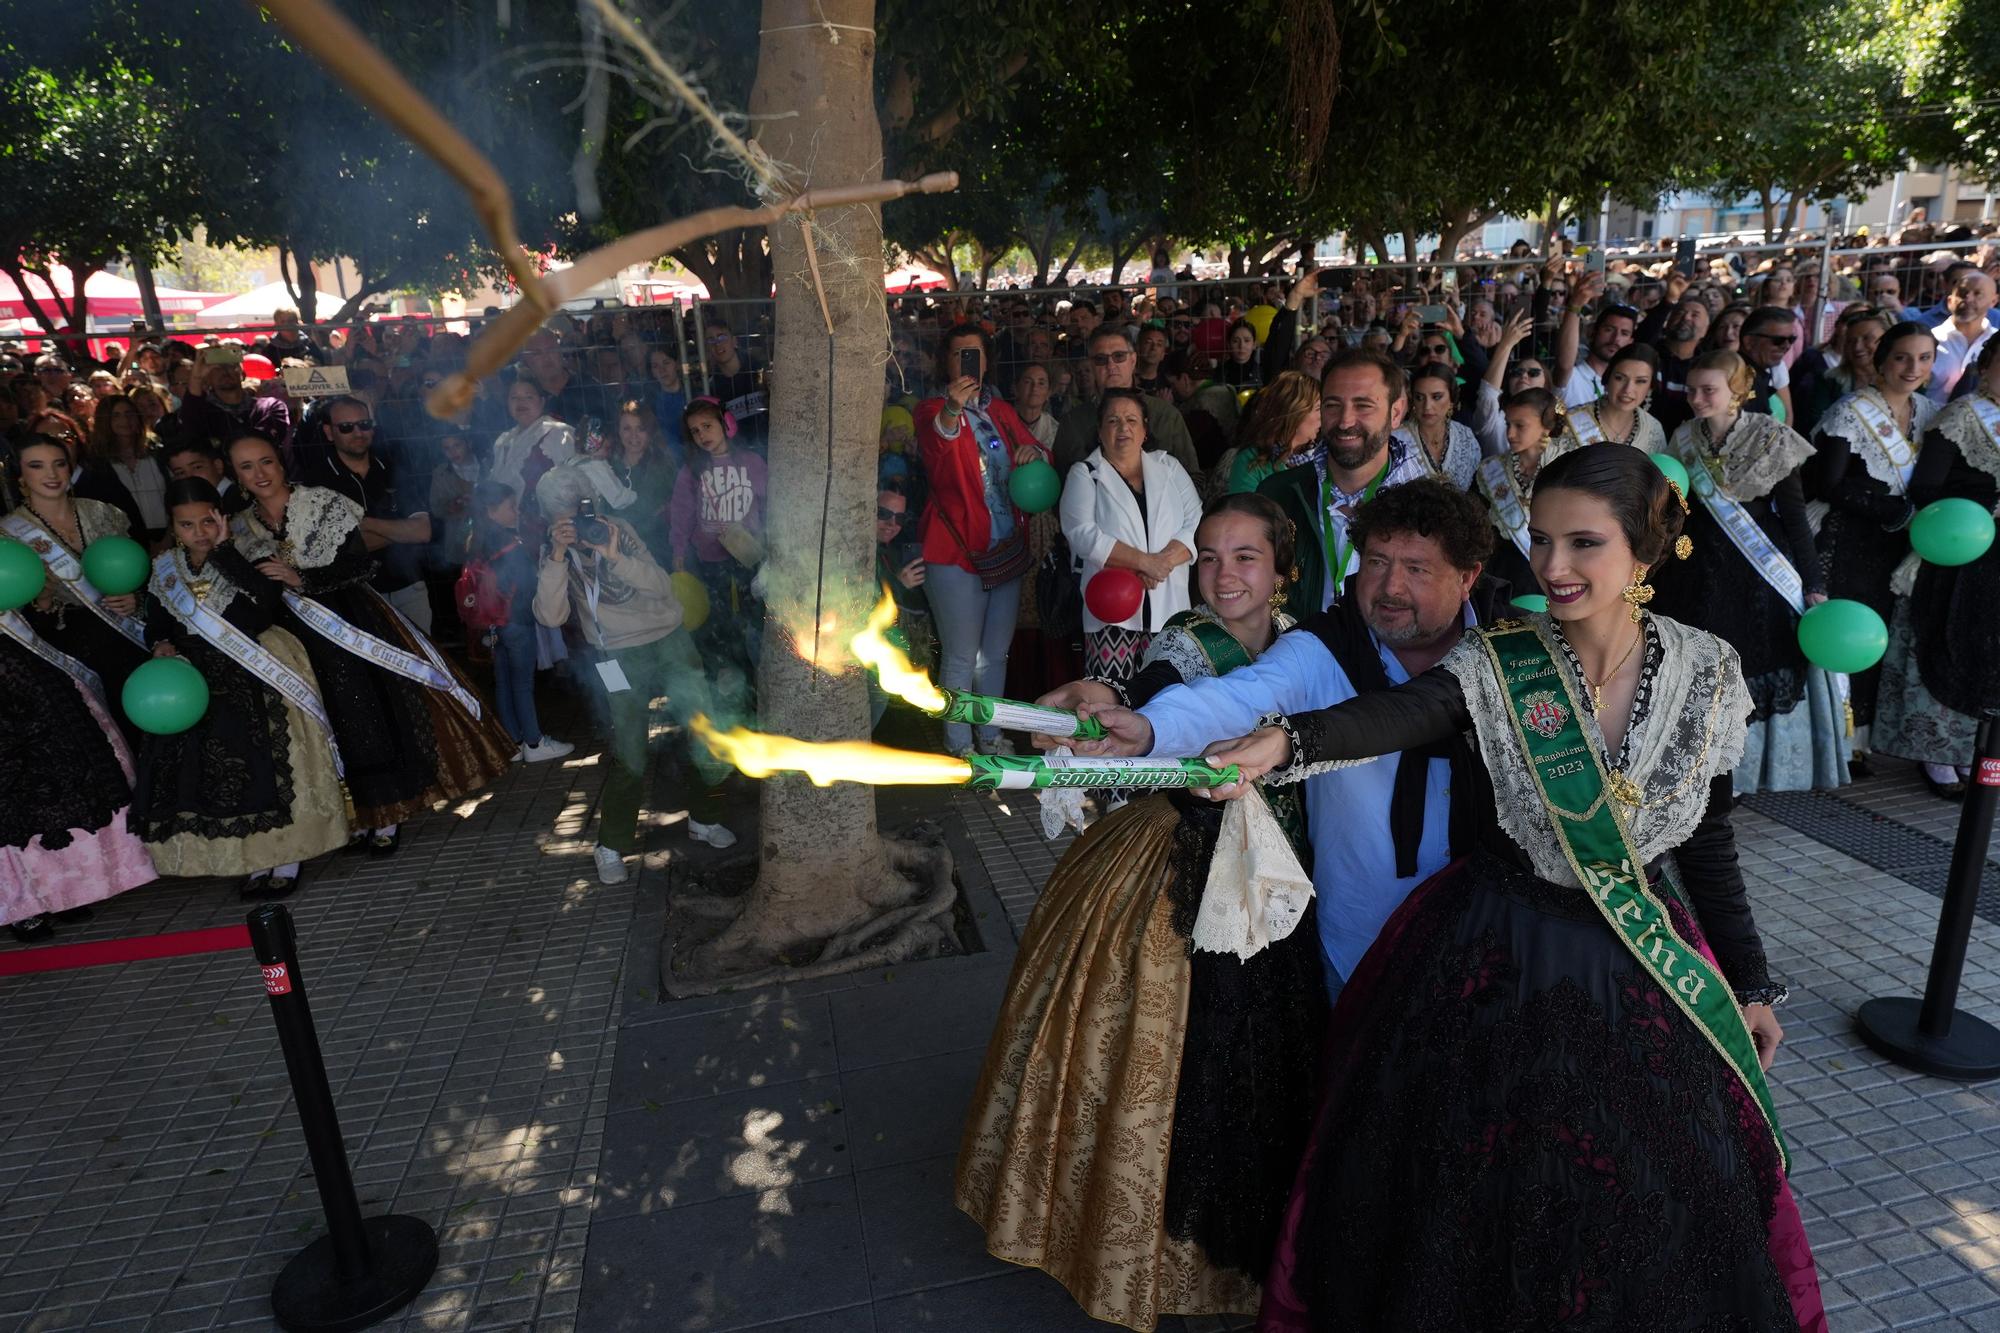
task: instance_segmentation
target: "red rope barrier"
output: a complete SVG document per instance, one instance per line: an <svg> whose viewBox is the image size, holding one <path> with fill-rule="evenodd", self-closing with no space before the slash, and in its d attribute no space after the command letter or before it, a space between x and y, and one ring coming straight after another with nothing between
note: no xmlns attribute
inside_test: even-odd
<svg viewBox="0 0 2000 1333"><path fill-rule="evenodd" d="M247 926L237 925L114 940L53 946L28 950L0 952L0 977L38 973L247 948L250 942Z"/></svg>

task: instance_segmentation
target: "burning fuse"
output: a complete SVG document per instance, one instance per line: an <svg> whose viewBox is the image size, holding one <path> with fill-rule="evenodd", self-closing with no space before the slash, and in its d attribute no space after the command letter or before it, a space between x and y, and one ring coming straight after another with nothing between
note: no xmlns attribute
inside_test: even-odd
<svg viewBox="0 0 2000 1333"><path fill-rule="evenodd" d="M1218 769L1199 759L969 756L965 759L973 771L968 786L976 790L1019 790L1065 787L1132 789L1208 788L1233 784L1240 779L1239 769L1233 765Z"/></svg>
<svg viewBox="0 0 2000 1333"><path fill-rule="evenodd" d="M945 699L944 709L933 714L941 720L1077 739L1102 739L1106 734L1103 725L1095 719L1082 718L1073 712L945 688L941 691Z"/></svg>

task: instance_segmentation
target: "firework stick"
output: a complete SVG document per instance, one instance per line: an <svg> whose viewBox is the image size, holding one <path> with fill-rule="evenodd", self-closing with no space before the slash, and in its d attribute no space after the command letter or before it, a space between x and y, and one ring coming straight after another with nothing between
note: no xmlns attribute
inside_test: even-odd
<svg viewBox="0 0 2000 1333"><path fill-rule="evenodd" d="M946 702L944 709L932 715L946 722L964 723L1076 739L1102 739L1106 734L1103 725L1095 719L1082 718L1072 711L1045 707L974 693L942 689Z"/></svg>
<svg viewBox="0 0 2000 1333"><path fill-rule="evenodd" d="M1066 787L1163 790L1177 788L1208 788L1233 784L1241 778L1237 766L1217 768L1200 759L1109 758L1049 758L970 755L966 761L972 768L972 777L966 785L976 790L1020 790Z"/></svg>

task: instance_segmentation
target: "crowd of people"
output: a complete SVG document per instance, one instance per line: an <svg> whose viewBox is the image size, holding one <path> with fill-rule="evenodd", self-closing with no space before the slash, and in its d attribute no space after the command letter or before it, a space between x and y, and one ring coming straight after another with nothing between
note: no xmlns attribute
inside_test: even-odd
<svg viewBox="0 0 2000 1333"><path fill-rule="evenodd" d="M1853 267L1826 292L1783 257L1696 272L1569 257L1398 275L1315 271L1241 285L893 297L877 455L876 567L913 658L944 686L1088 711L1109 733L1084 753L1210 755L1244 777L1221 798L1150 796L1100 819L1069 853L1037 905L967 1125L956 1194L1001 1256L1054 1272L1092 1314L1143 1329L1167 1314L1257 1309L1269 1328L1621 1326L1670 1292L1677 1326L1825 1327L1766 1086L1785 988L1770 975L1736 865L1728 812L1744 794L1838 786L1883 757L1914 761L1940 796L1963 795L1979 711L2000 701L1990 597L2000 552L1951 568L1914 559L1907 528L1932 499L2000 500L2000 375L1992 252ZM594 862L604 883L623 880L653 759L649 710L755 719L767 492L766 320L624 309L553 322L453 420L431 419L421 397L464 363L464 337L416 321L307 332L285 311L265 339L131 344L95 370L54 351L10 368L0 535L32 546L48 571L42 596L0 622L0 710L14 743L0 760L0 917L22 941L155 874L240 876L247 897L283 896L318 855L396 852L404 820L572 748L540 724L551 688L590 698L608 763ZM191 730L154 736L124 715L120 685L150 656L186 657L211 684L209 710ZM1891 629L1881 667L1840 676L1806 659L1798 622L1828 597L1867 603ZM725 848L724 768L679 727L672 769L689 837ZM105 596L80 572L84 551L109 534L146 543L154 572L140 592ZM279 367L339 363L347 393L293 399ZM1246 887L1228 837L1315 892ZM1013 752L999 728L945 725L953 754ZM1041 464L1057 474L1054 502L1023 504L1015 474ZM1331 1013L1326 1082L1309 1058ZM490 698L458 660L491 662ZM1509 1218L1498 1248L1474 1219Z"/></svg>

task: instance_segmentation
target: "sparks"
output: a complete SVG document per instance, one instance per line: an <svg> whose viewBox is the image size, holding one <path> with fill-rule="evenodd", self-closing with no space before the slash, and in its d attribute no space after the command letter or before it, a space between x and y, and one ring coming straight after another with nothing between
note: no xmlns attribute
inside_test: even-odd
<svg viewBox="0 0 2000 1333"><path fill-rule="evenodd" d="M716 731L705 716L695 716L690 727L711 752L751 778L765 778L781 772L799 772L821 788L842 781L882 785L961 785L970 781L974 770L968 762L948 756L899 750L866 742L810 742L784 736L753 732L737 726L726 733Z"/></svg>
<svg viewBox="0 0 2000 1333"><path fill-rule="evenodd" d="M850 640L848 647L853 656L866 667L874 669L880 687L887 693L903 700L926 714L936 715L947 707L947 697L922 670L913 667L904 651L886 637L886 632L897 620L897 607L889 587L885 583L880 600L871 613L863 630Z"/></svg>

